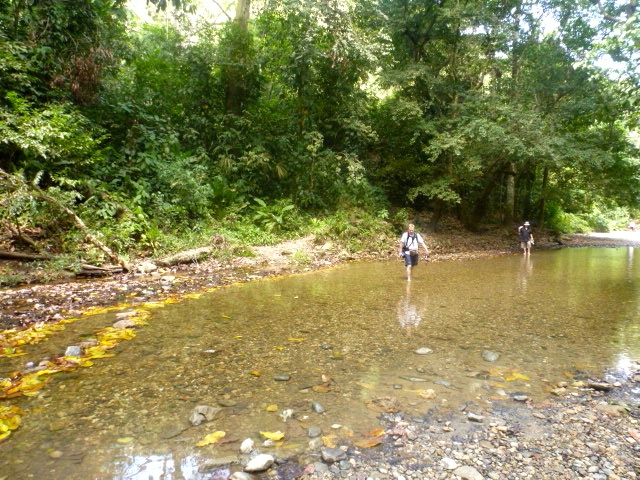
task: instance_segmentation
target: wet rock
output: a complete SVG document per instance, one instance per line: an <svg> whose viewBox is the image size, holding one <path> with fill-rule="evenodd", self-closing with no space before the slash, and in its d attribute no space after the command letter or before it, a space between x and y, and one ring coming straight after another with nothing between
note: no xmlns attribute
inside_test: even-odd
<svg viewBox="0 0 640 480"><path fill-rule="evenodd" d="M324 462L331 464L347 459L346 453L343 449L335 448L323 447L321 450L321 457Z"/></svg>
<svg viewBox="0 0 640 480"><path fill-rule="evenodd" d="M316 426L310 426L307 432L308 436L308 437L313 438L319 437L322 433L322 429L320 427Z"/></svg>
<svg viewBox="0 0 640 480"><path fill-rule="evenodd" d="M244 454L248 454L252 452L254 448L255 444L253 440L250 438L246 438L241 444L240 448L240 452Z"/></svg>
<svg viewBox="0 0 640 480"><path fill-rule="evenodd" d="M136 322L130 319L123 319L116 322L112 325L114 329L122 330L128 328L132 328L136 327Z"/></svg>
<svg viewBox="0 0 640 480"><path fill-rule="evenodd" d="M320 414L325 413L325 408L319 403L315 401L312 401L312 408L314 412Z"/></svg>
<svg viewBox="0 0 640 480"><path fill-rule="evenodd" d="M65 351L65 356L81 356L82 354L82 348L79 346L74 346L76 345L72 346L68 346Z"/></svg>
<svg viewBox="0 0 640 480"><path fill-rule="evenodd" d="M497 353L489 350L484 350L482 353L482 359L488 362L493 362L497 361L500 357L501 356Z"/></svg>
<svg viewBox="0 0 640 480"><path fill-rule="evenodd" d="M220 408L203 405L199 405L194 408L191 413L189 417L189 421L193 426L197 426L205 422L213 420L216 414L222 410Z"/></svg>
<svg viewBox="0 0 640 480"><path fill-rule="evenodd" d="M415 352L416 354L421 355L426 355L433 352L434 351L430 348L426 347L422 347L415 350Z"/></svg>
<svg viewBox="0 0 640 480"><path fill-rule="evenodd" d="M482 415L476 414L472 412L468 412L467 415L467 419L472 422L481 423L484 421L484 417Z"/></svg>
<svg viewBox="0 0 640 480"><path fill-rule="evenodd" d="M273 456L266 454L259 454L250 460L244 468L244 472L261 472L266 470L270 468L273 464L275 460Z"/></svg>
<svg viewBox="0 0 640 480"><path fill-rule="evenodd" d="M614 385L604 382L589 381L587 384L587 387L599 391L607 392L612 390L614 389Z"/></svg>
<svg viewBox="0 0 640 480"><path fill-rule="evenodd" d="M290 375L278 375L274 377L274 380L277 381L283 382L288 381L292 378L291 377Z"/></svg>

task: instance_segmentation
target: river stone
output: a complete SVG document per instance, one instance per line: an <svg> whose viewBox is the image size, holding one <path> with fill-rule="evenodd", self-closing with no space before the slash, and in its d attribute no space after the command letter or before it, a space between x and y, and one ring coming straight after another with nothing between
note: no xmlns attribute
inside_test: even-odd
<svg viewBox="0 0 640 480"><path fill-rule="evenodd" d="M425 355L433 352L433 350L427 347L422 347L415 350L416 355L417 354L420 355Z"/></svg>
<svg viewBox="0 0 640 480"><path fill-rule="evenodd" d="M485 361L490 362L494 362L498 360L500 356L498 353L488 350L484 350L482 353L482 357Z"/></svg>
<svg viewBox="0 0 640 480"><path fill-rule="evenodd" d="M191 413L189 417L189 421L193 426L197 426L201 424L206 421L212 421L215 415L221 411L221 408L204 405L199 405L194 408Z"/></svg>
<svg viewBox="0 0 640 480"><path fill-rule="evenodd" d="M325 413L325 408L319 403L315 401L312 401L312 408L314 412L320 414Z"/></svg>
<svg viewBox="0 0 640 480"><path fill-rule="evenodd" d="M290 375L278 375L274 377L275 381L279 381L283 382L284 381L288 381L291 379Z"/></svg>
<svg viewBox="0 0 640 480"><path fill-rule="evenodd" d="M321 450L321 454L322 460L327 463L332 464L338 462L347 458L346 452L342 449L336 448L323 447Z"/></svg>
<svg viewBox="0 0 640 480"><path fill-rule="evenodd" d="M82 348L79 346L68 346L65 352L65 356L81 356L82 354Z"/></svg>
<svg viewBox="0 0 640 480"><path fill-rule="evenodd" d="M260 472L266 470L272 466L275 460L273 456L266 454L259 454L248 462L244 469L245 472Z"/></svg>
<svg viewBox="0 0 640 480"><path fill-rule="evenodd" d="M484 421L484 417L481 415L476 414L471 412L468 412L467 415L467 419L470 421L474 422L481 423Z"/></svg>
<svg viewBox="0 0 640 480"><path fill-rule="evenodd" d="M319 437L322 433L322 429L320 427L316 426L310 426L308 430L308 437L313 438Z"/></svg>
<svg viewBox="0 0 640 480"><path fill-rule="evenodd" d="M114 329L121 330L128 328L136 328L136 322L130 319L123 319L116 322L112 325Z"/></svg>
<svg viewBox="0 0 640 480"><path fill-rule="evenodd" d="M241 453L246 454L250 453L253 449L255 444L253 440L251 438L247 438L241 443L240 450Z"/></svg>
<svg viewBox="0 0 640 480"><path fill-rule="evenodd" d="M457 468L452 472L456 475L466 480L484 480L484 478L474 467L468 466L462 466Z"/></svg>

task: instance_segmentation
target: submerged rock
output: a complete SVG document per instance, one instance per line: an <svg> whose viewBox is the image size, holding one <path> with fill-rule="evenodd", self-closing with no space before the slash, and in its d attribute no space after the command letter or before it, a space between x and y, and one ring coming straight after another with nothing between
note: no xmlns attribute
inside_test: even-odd
<svg viewBox="0 0 640 480"><path fill-rule="evenodd" d="M260 472L266 470L272 466L275 460L273 456L266 454L259 454L250 460L244 468L245 472Z"/></svg>

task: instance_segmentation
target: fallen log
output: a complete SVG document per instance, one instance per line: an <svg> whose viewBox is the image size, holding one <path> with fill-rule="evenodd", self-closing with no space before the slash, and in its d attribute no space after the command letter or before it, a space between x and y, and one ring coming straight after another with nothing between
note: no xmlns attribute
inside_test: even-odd
<svg viewBox="0 0 640 480"><path fill-rule="evenodd" d="M36 260L51 260L53 257L47 255L39 254L33 254L18 252L0 251L0 258L11 260L38 261Z"/></svg>
<svg viewBox="0 0 640 480"><path fill-rule="evenodd" d="M160 266L171 266L175 265L195 262L207 256L214 251L214 247L208 246L180 252L174 255L157 260L155 263Z"/></svg>
<svg viewBox="0 0 640 480"><path fill-rule="evenodd" d="M85 264L80 271L76 272L76 276L87 277L101 276L105 276L112 275L117 273L121 273L125 270L121 266L117 265L101 266L97 266L89 265Z"/></svg>

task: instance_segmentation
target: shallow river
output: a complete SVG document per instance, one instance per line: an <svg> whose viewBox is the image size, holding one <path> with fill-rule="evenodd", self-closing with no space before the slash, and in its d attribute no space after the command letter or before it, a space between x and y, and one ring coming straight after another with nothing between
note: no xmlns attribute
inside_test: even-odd
<svg viewBox="0 0 640 480"><path fill-rule="evenodd" d="M558 382L625 374L630 360L640 357L640 252L630 248L585 248L535 252L529 259L519 255L459 262L419 264L410 283L406 282L401 262L358 263L322 271L230 286L159 308L149 307L149 324L138 329L136 338L119 343L114 357L94 360L94 366L56 375L38 395L4 401L24 409L23 425L0 445L0 479L224 479L229 471L215 465L237 456L241 441L251 437L264 453L307 456L309 427L320 427L326 442L346 436L365 447L375 435L381 412L394 412L412 418L424 418L437 409L456 409L469 402L480 406L513 401L514 394L524 394L534 401L543 400ZM0 377L76 343L115 321L117 312L89 316L71 324L46 342L29 348L27 356L0 360ZM211 421L193 427L188 420L198 404L220 409ZM196 446L207 434L223 431L225 436L212 445ZM261 432L285 434L271 447L262 447L265 437Z"/></svg>

